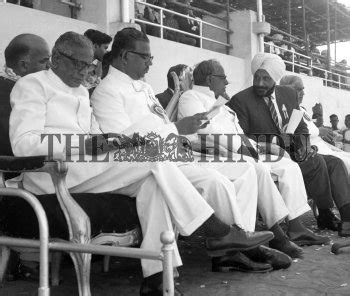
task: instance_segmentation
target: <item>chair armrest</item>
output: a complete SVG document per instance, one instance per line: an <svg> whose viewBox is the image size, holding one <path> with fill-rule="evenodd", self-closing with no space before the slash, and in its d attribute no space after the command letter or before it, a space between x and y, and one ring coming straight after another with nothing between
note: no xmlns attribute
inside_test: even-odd
<svg viewBox="0 0 350 296"><path fill-rule="evenodd" d="M23 157L1 156L0 157L0 172L16 172L31 171L39 169L43 167L47 158L46 156L41 156Z"/></svg>

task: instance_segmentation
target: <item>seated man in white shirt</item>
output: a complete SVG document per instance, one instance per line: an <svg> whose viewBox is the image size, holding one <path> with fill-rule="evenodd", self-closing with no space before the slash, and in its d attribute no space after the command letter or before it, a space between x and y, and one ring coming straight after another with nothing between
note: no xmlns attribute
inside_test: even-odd
<svg viewBox="0 0 350 296"><path fill-rule="evenodd" d="M85 147L91 146L90 134L101 134L101 130L93 116L89 101L88 91L81 85L88 74L88 69L93 59L93 48L91 43L85 36L72 32L67 32L58 38L52 52L52 66L50 70L28 75L17 82L11 94L10 140L15 156L47 155L61 157L69 157L74 161L68 162L67 185L72 193L90 193L113 192L136 197L137 210L143 233L142 249L157 251L161 248L159 237L161 232L173 229L173 223L182 235L189 235L198 229L204 230L204 234L207 238L207 250L210 255L224 255L231 250L243 250L253 248L271 239L274 235L270 232L258 233L247 233L237 226L229 226L234 223L244 226L244 223L234 199L234 188L231 183L221 179L220 175L210 174L201 177L189 170L187 176L172 162L115 162L107 150L101 151L97 161L95 156L88 156L80 149L71 149L81 144L81 135L85 136ZM55 192L48 174L25 173L23 180L24 188L36 194L47 194ZM143 282L142 290L160 290L162 265L158 261L142 260L144 275L147 279ZM194 133L202 123L203 115L198 115L182 120L176 125L164 125L164 131L173 132L177 129L187 133ZM224 218L232 215L229 223L222 222L207 201L219 199L226 210L225 215L218 215ZM178 250L175 246L173 263L174 267L182 265ZM62 136L59 142L54 134ZM67 139L64 134L74 135Z"/></svg>
<svg viewBox="0 0 350 296"><path fill-rule="evenodd" d="M349 180L350 166L350 153L342 151L342 150L324 141L323 139L330 140L334 140L334 135L331 129L323 127L317 127L312 120L305 107L302 106L302 103L304 95L304 85L302 79L295 75L286 75L280 80L280 85L284 86L288 86L296 90L300 109L304 111L304 121L307 125L310 135L310 144L318 148L318 153L326 157L333 157L338 165L339 168L336 169L332 166L327 164L327 168L330 176L333 176L331 184L338 191L332 190L334 196L335 195L340 194L345 196L349 196L350 190L350 184L344 180ZM340 217L343 222L338 229L340 236L350 235L350 205L347 204L339 208ZM323 223L320 217L317 221L319 228L325 228ZM343 169L345 165L346 169Z"/></svg>
<svg viewBox="0 0 350 296"><path fill-rule="evenodd" d="M342 150L330 144L323 140L324 138L329 141L333 141L334 137L333 131L331 129L323 127L318 127L313 123L312 118L305 108L302 104L303 98L305 94L304 89L303 81L299 76L293 75L286 75L280 80L280 85L285 86L289 86L297 91L299 105L301 109L304 113L304 120L308 127L310 133L310 137L311 145L317 146L319 154L329 154L337 157L341 159L344 163L347 169L348 173L350 173L350 153L342 151Z"/></svg>
<svg viewBox="0 0 350 296"><path fill-rule="evenodd" d="M286 157L281 157L278 161L268 162L257 162L251 157L244 156L243 159L252 163L257 171L259 189L258 196L258 208L269 229L275 234L275 238L270 242L270 246L284 252L293 257L300 257L302 251L286 237L279 224L287 215L288 219L288 235L293 234L294 237L302 237L301 241L295 240L296 243L310 245L327 243L328 238L316 235L305 227L298 217L310 210L307 201L307 196L301 172L298 165ZM179 100L178 117L180 119L198 112L208 112L219 96L228 97L225 90L227 83L226 76L223 68L217 60L207 60L198 64L193 73L194 85L192 89L183 93ZM206 127L199 130L197 134L208 134L208 142L215 142L215 135L220 135L218 142L222 154L226 155L230 152L243 153L246 148L241 138L244 133L239 124L237 115L224 104ZM239 164L225 164L224 169L222 163L213 162L212 165L228 176L231 170L236 171ZM271 177L271 172L278 176L280 193L277 189ZM251 140L252 147L256 147L256 143ZM258 151L250 151L257 156ZM234 136L229 138L225 135Z"/></svg>
<svg viewBox="0 0 350 296"><path fill-rule="evenodd" d="M102 130L106 133L121 133L129 135L136 132L142 135L146 135L151 132L160 135L162 139L166 138L170 133L186 135L191 133L188 129L191 124L184 126L184 122L193 117L187 117L175 123L170 122L159 102L156 98L150 85L141 80L147 72L152 64L152 59L149 40L145 34L133 28L127 28L118 32L114 39L111 52L113 59L107 75L93 93L91 100L94 114ZM226 178L214 170L201 168L192 164L177 161L177 167L191 180L201 180L202 186L200 190L210 205L224 222L231 223L233 217L228 209L234 209L240 212L244 220L244 230L253 231L255 227L256 211L256 174L251 175L252 166L242 173L242 178L248 182L241 181L241 186L237 188ZM215 183L208 181L213 178L215 180L220 179L219 183L225 184L227 190L237 191L238 200L233 192L228 192L228 198L218 195L207 197L208 185L216 187ZM205 117L201 117L197 114L198 119L205 120ZM248 181L253 177L252 184ZM237 203L240 208L235 208ZM232 205L229 198L232 198ZM229 182L232 186L230 190Z"/></svg>

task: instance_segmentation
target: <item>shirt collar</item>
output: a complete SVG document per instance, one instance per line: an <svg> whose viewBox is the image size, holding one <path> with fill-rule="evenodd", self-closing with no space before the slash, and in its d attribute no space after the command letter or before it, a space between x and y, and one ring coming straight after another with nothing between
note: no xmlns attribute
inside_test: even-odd
<svg viewBox="0 0 350 296"><path fill-rule="evenodd" d="M210 97L215 99L215 95L213 91L212 92L208 86L205 86L193 85L193 88L192 89L199 92L204 94Z"/></svg>
<svg viewBox="0 0 350 296"><path fill-rule="evenodd" d="M109 68L108 76L109 75L113 77L113 79L118 80L118 82L123 82L133 87L136 92L140 92L147 88L147 84L145 83L141 80L133 80L130 76L123 72L117 69L111 65Z"/></svg>
<svg viewBox="0 0 350 296"><path fill-rule="evenodd" d="M12 68L8 67L9 66L4 65L3 71L0 72L0 76L4 77L10 80L15 81L19 80L22 77L16 74L15 73Z"/></svg>

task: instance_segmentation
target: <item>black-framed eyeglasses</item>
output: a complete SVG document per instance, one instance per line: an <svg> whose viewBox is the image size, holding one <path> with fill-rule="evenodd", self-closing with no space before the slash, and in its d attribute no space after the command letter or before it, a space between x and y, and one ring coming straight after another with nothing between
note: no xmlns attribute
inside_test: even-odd
<svg viewBox="0 0 350 296"><path fill-rule="evenodd" d="M211 74L211 76L217 77L223 80L226 80L227 78L227 76L223 74Z"/></svg>
<svg viewBox="0 0 350 296"><path fill-rule="evenodd" d="M60 55L61 55L67 58L73 62L75 68L79 71L86 70L84 69L89 69L92 64L93 63L84 62L86 61L79 60L68 55L60 51L58 51Z"/></svg>
<svg viewBox="0 0 350 296"><path fill-rule="evenodd" d="M143 59L149 62L153 62L152 61L154 57L149 54L137 52L135 51L127 51L134 54L135 54L139 56Z"/></svg>

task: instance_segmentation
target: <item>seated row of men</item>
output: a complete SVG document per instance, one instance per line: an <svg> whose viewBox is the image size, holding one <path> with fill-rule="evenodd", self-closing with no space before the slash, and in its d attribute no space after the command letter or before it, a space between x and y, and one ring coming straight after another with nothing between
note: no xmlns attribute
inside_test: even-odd
<svg viewBox="0 0 350 296"><path fill-rule="evenodd" d="M142 248L148 250L160 250L159 234L176 226L181 235L187 236L199 229L206 238L206 249L213 258L213 271L224 271L239 267L252 271L263 271L289 267L292 258L301 258L304 252L298 245L327 244L329 239L314 233L302 224L300 216L308 211L307 194L316 202L319 212L317 222L320 228L337 229L338 222L331 210L335 202L342 218L338 235L350 236L350 201L348 175L343 162L338 157L318 154L305 138L309 132L304 120L299 124L293 141L288 142L282 131L294 109L298 109L297 93L290 88L275 85L284 73L284 63L277 55L257 54L251 62L255 85L234 96L212 120L208 121L207 112L219 97L227 97L225 89L227 82L223 67L216 61L210 60L199 63L193 73L194 87L183 93L179 101L177 121L171 122L156 98L150 85L142 80L152 64L150 42L144 33L132 28L126 28L116 34L110 54L111 61L107 75L94 90L90 103L88 91L82 84L94 59L93 44L85 36L72 32L67 32L58 38L52 50L51 61L48 45L42 38L31 34L20 35L13 39L5 51L6 71L0 79L1 114L2 126L9 127L2 136L9 134L12 151L17 156L48 155L48 138L41 139L43 134L86 134L85 145L91 144L91 134L109 133L130 135L137 133L146 137L152 132L165 138L171 135L189 135L197 141L193 134L209 134L207 140L219 148L220 154L230 158L230 162L199 162L201 156L193 152L194 162L167 161L149 162L116 161L108 151L99 151L101 159L108 158L109 162L68 162L67 182L70 192L112 192L125 194L136 198L137 209L143 235ZM140 291L141 296L161 291L161 262L141 259L144 278ZM55 193L50 178L44 174L25 173L23 177L24 188L36 194ZM240 136L269 133L280 135L285 141L286 152L275 143L256 143L253 139L242 141ZM65 137L59 143L54 137L53 156L64 156L66 149ZM257 208L269 231L254 232ZM173 259L174 268L183 265L176 244ZM261 162L271 154L279 155L278 162ZM287 218L288 223L287 234L282 230L280 223ZM72 146L77 146L80 138L72 136ZM278 176L278 189L271 176L271 172ZM206 155L207 159L215 160L218 155ZM269 242L273 250L261 245ZM229 134L227 138L216 136L219 134ZM81 156L73 155L75 161Z"/></svg>

